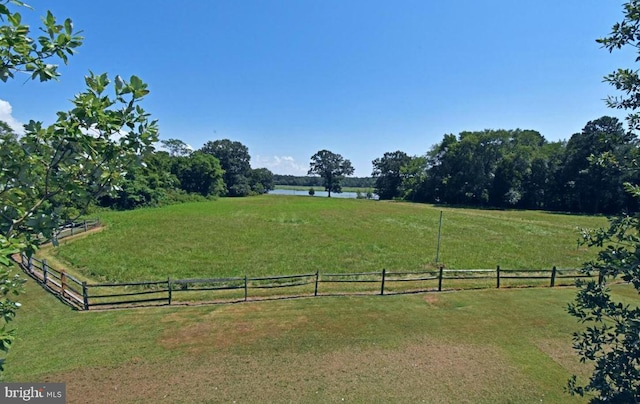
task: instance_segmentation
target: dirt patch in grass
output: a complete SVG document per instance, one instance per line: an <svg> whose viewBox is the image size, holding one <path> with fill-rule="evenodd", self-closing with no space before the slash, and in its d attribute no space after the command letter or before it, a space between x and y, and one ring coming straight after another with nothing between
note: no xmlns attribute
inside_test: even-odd
<svg viewBox="0 0 640 404"><path fill-rule="evenodd" d="M290 330L306 325L309 318L305 315L292 316L286 319L279 317L271 318L258 314L264 310L264 306L253 304L242 304L244 305L227 306L222 310L214 311L204 316L199 317L196 321L177 312L165 318L162 322L173 323L174 327L168 326L159 342L162 347L169 349L185 349L191 352L197 352L228 349L232 346L249 346L262 339L275 338ZM229 316L240 320L228 321ZM225 317L221 322L218 317ZM256 318L257 314L261 318Z"/></svg>
<svg viewBox="0 0 640 404"><path fill-rule="evenodd" d="M509 397L518 401L530 401L538 399L535 386L528 386L519 370L507 361L498 348L469 345L450 345L425 342L391 350L376 348L356 349L319 354L295 353L238 355L228 354L188 355L161 363L147 362L141 357L121 366L110 368L85 368L70 372L45 377L43 381L67 382L68 402L120 402L283 402L371 401L432 402L494 402Z"/></svg>
<svg viewBox="0 0 640 404"><path fill-rule="evenodd" d="M423 299L427 303L430 308L437 309L448 308L452 306L447 299L442 299L440 293L425 293Z"/></svg>
<svg viewBox="0 0 640 404"><path fill-rule="evenodd" d="M428 293L426 294L425 294L423 298L425 302L426 302L430 305L432 305L437 306L440 301L439 297L437 295Z"/></svg>

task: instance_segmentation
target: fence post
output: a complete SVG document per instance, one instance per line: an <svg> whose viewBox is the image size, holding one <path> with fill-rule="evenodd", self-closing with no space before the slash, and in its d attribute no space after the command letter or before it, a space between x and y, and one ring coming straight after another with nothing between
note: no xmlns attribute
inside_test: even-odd
<svg viewBox="0 0 640 404"><path fill-rule="evenodd" d="M87 232L88 230L87 224L87 220L85 218L83 225L84 223L84 232Z"/></svg>
<svg viewBox="0 0 640 404"><path fill-rule="evenodd" d="M438 291L441 291L442 289L443 271L444 266L442 265L441 264L439 268L438 283Z"/></svg>
<svg viewBox="0 0 640 404"><path fill-rule="evenodd" d="M598 277L598 284L601 285L602 285L604 280L604 276L602 272L600 270Z"/></svg>
<svg viewBox="0 0 640 404"><path fill-rule="evenodd" d="M70 230L70 235L73 236L74 234L74 227L75 227L73 223L72 224Z"/></svg>
<svg viewBox="0 0 640 404"><path fill-rule="evenodd" d="M65 291L67 284L66 273L63 271L61 271L61 294L64 298L65 296Z"/></svg>
<svg viewBox="0 0 640 404"><path fill-rule="evenodd" d="M387 269L383 269L382 271L382 275L381 288L380 295L384 295L385 278L386 270Z"/></svg>
<svg viewBox="0 0 640 404"><path fill-rule="evenodd" d="M314 296L316 296L318 295L318 291L319 275L319 271L316 271L315 283Z"/></svg>
<svg viewBox="0 0 640 404"><path fill-rule="evenodd" d="M500 267L498 264L496 271L497 274L496 279L497 279L496 282L497 285L496 288L500 288Z"/></svg>
<svg viewBox="0 0 640 404"><path fill-rule="evenodd" d="M84 310L89 310L88 292L87 287L86 281L84 281L82 282L83 302Z"/></svg>
<svg viewBox="0 0 640 404"><path fill-rule="evenodd" d="M46 258L45 260L44 258L42 262L43 274L43 280L45 287L47 283L48 272L47 270L48 266Z"/></svg>
<svg viewBox="0 0 640 404"><path fill-rule="evenodd" d="M33 259L30 255L28 258L28 268L29 272L33 273Z"/></svg>
<svg viewBox="0 0 640 404"><path fill-rule="evenodd" d="M26 265L25 263L26 259L26 255L23 251L20 255L21 255L21 263L24 268Z"/></svg>
<svg viewBox="0 0 640 404"><path fill-rule="evenodd" d="M555 285L555 281L557 269L556 266L553 266L551 276L550 287L554 287Z"/></svg>
<svg viewBox="0 0 640 404"><path fill-rule="evenodd" d="M248 297L248 282L247 275L245 275L244 284L244 301L247 301Z"/></svg>
<svg viewBox="0 0 640 404"><path fill-rule="evenodd" d="M168 294L168 305L171 305L172 301L172 288L171 279L169 276L167 280Z"/></svg>

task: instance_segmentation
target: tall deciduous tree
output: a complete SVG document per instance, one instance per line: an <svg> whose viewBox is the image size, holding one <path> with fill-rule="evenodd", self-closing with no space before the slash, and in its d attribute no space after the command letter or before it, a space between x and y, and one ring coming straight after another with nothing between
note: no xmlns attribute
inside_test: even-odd
<svg viewBox="0 0 640 404"><path fill-rule="evenodd" d="M342 191L341 182L344 177L354 173L354 169L349 160L345 159L340 155L327 150L322 150L311 156L310 168L308 172L309 175L318 175L322 178L324 187L330 197L332 192L340 193Z"/></svg>
<svg viewBox="0 0 640 404"><path fill-rule="evenodd" d="M219 160L211 155L199 151L186 156L178 157L174 157L172 170L180 182L180 187L187 192L193 193L197 193L203 196L218 196L223 194L225 189L223 178L223 172Z"/></svg>
<svg viewBox="0 0 640 404"><path fill-rule="evenodd" d="M248 148L240 142L227 139L211 141L204 144L200 151L212 155L218 159L224 171L224 181L227 188L227 195L235 197L238 196L247 196L251 193L250 180L251 173L250 158Z"/></svg>
<svg viewBox="0 0 640 404"><path fill-rule="evenodd" d="M133 166L128 169L123 182L114 194L99 198L98 203L101 206L122 210L132 209L145 206L159 206L170 202L178 192L179 186L179 181L171 171L171 158L168 152L162 151L157 151L143 157L143 164L139 166Z"/></svg>
<svg viewBox="0 0 640 404"><path fill-rule="evenodd" d="M180 139L176 139L172 138L173 139L162 140L161 143L168 151L172 157L189 155L193 151L191 147Z"/></svg>
<svg viewBox="0 0 640 404"><path fill-rule="evenodd" d="M372 176L376 179L375 188L379 198L384 200L396 198L401 196L402 174L402 169L408 165L412 158L404 152L399 151L384 153L383 157L372 160L373 168Z"/></svg>
<svg viewBox="0 0 640 404"><path fill-rule="evenodd" d="M596 260L585 265L584 271L598 271L601 281L578 282L579 290L574 303L569 306L569 312L587 326L585 330L574 334L574 346L582 362L591 361L595 366L587 384L581 385L575 376L569 381L569 391L574 394L594 393L594 402L640 403L640 306L636 303L625 303L608 288L607 283L619 278L632 285L636 293L640 293L640 213L632 216L625 216L611 220L609 228L584 233L584 239L589 245L602 248ZM619 98L609 98L608 102L611 107L631 110L628 120L630 130L640 130L640 117L636 111L640 105L640 77L637 70L620 69L605 78L625 95ZM615 24L609 36L598 40L606 49L611 50L629 46L640 52L640 0L633 0L624 4L624 17L622 22ZM599 156L592 155L590 160L596 164L607 165L615 164L615 157L610 153ZM627 184L627 190L636 197L640 199L640 188L636 185Z"/></svg>
<svg viewBox="0 0 640 404"><path fill-rule="evenodd" d="M264 168L251 169L251 179L250 179L252 191L256 194L261 194L268 193L269 191L274 189L274 175L268 168Z"/></svg>
<svg viewBox="0 0 640 404"><path fill-rule="evenodd" d="M588 122L581 132L573 135L568 141L563 162L562 181L564 185L564 193L569 210L591 213L618 213L625 208L628 208L632 198L624 191L623 183L629 179L627 174L631 164L631 152L637 145L636 137L633 133L625 131L620 121L614 117L604 116L598 119ZM616 164L604 165L598 164L593 158L605 155L615 158Z"/></svg>

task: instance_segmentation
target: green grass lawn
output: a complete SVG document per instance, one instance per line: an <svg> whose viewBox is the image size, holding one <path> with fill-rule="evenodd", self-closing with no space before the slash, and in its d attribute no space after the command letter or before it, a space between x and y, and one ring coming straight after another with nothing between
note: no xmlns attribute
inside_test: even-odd
<svg viewBox="0 0 640 404"><path fill-rule="evenodd" d="M65 382L70 403L133 402L343 402L394 402L481 403L586 402L566 395L562 390L571 374L588 376L589 366L580 364L571 348L571 333L580 327L564 310L575 295L575 288L484 290L393 296L329 297L183 307L166 307L81 313L68 308L30 281L16 322L18 337L8 357L5 381ZM625 286L613 287L637 302L637 296Z"/></svg>
<svg viewBox="0 0 640 404"><path fill-rule="evenodd" d="M342 296L256 301L238 304L203 304L85 312L71 310L30 280L16 322L18 337L9 354L5 381L66 382L69 403L154 402L395 402L480 403L586 402L562 391L571 374L587 377L590 366L580 364L571 347L571 333L581 326L566 313L566 305L575 297L575 288L494 289L387 296ZM131 280L248 275L252 276L320 272L360 272L381 270L412 271L434 266L440 207L414 204L341 199L268 196L230 199L124 212L107 212L100 217L108 226L102 231L43 250L42 254L92 280ZM577 228L605 226L605 218L532 212L444 208L441 260L450 268L526 268L576 267L596 253L576 246ZM638 296L630 287L614 285L615 291L637 306Z"/></svg>
<svg viewBox="0 0 640 404"><path fill-rule="evenodd" d="M444 211L440 261L448 268L468 269L479 268L527 269L576 268L596 253L577 246L578 227L598 227L606 224L605 218L537 212L442 208L431 205L334 198L311 198L267 195L259 197L220 200L122 212L105 212L100 218L108 227L103 231L62 245L45 253L71 264L75 272L90 280L129 281L194 278L245 276L250 277L308 273L344 273L382 271L419 271L434 266L440 209Z"/></svg>

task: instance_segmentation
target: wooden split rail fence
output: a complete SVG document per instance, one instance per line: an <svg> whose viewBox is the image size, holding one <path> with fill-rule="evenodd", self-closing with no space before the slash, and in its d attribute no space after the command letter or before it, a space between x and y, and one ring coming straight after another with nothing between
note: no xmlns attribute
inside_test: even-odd
<svg viewBox="0 0 640 404"><path fill-rule="evenodd" d="M19 263L23 270L53 293L80 310L88 310L93 307L112 308L120 306L130 307L153 304L170 305L175 302L214 301L244 301L290 297L368 294L395 294L450 290L489 288L573 285L577 278L594 278L593 274L586 274L574 269L523 270L503 269L450 269L441 268L417 272L393 272L385 270L377 272L322 274L318 272L305 274L265 277L237 277L202 279L187 279L121 283L87 283L65 272L51 268L46 261L23 255ZM276 292L272 290L289 288L288 292Z"/></svg>
<svg viewBox="0 0 640 404"><path fill-rule="evenodd" d="M100 220L96 218L97 219L89 219L77 222L71 222L61 226L54 232L53 238L57 240L76 235L101 226ZM41 235L39 235L38 238L40 242L52 241L47 239Z"/></svg>
<svg viewBox="0 0 640 404"><path fill-rule="evenodd" d="M78 222L72 222L60 227L57 231L55 235L58 240L85 232L89 230L101 226L99 219L89 219Z"/></svg>

